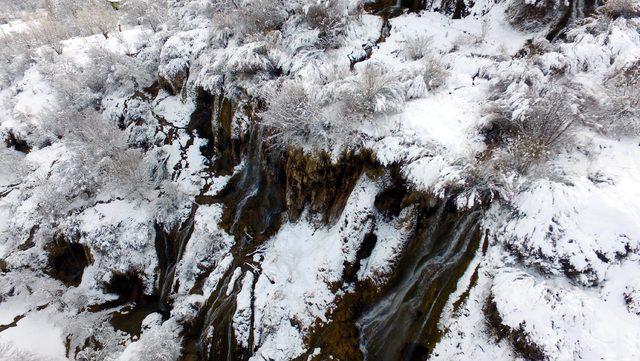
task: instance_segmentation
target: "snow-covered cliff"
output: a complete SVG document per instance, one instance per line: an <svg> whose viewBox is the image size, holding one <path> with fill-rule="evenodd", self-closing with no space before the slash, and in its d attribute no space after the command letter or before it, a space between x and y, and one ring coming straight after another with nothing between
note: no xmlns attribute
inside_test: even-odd
<svg viewBox="0 0 640 361"><path fill-rule="evenodd" d="M611 0L606 3L503 0L453 1L229 0L78 2L58 0L7 5L0 35L0 132L6 145L0 151L0 360L469 360L575 360L632 360L640 358L640 173L640 7L636 0Z"/></svg>

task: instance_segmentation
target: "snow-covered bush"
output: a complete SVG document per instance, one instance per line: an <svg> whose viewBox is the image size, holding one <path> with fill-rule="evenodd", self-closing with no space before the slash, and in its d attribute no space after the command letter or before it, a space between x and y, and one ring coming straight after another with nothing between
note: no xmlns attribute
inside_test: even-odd
<svg viewBox="0 0 640 361"><path fill-rule="evenodd" d="M116 53L106 48L97 46L89 49L88 54L91 60L92 66L87 68L88 72L83 80L87 83L91 82L94 89L99 87L98 82L104 82L104 86L103 91L108 92L116 90L126 94L149 86L153 83L154 79L153 69L148 67L141 61L135 57L127 56Z"/></svg>
<svg viewBox="0 0 640 361"><path fill-rule="evenodd" d="M45 7L45 0L26 0L18 1L6 0L2 0L0 3L2 10L0 13L0 23L7 23L10 21L14 21Z"/></svg>
<svg viewBox="0 0 640 361"><path fill-rule="evenodd" d="M428 55L423 58L422 63L422 76L429 90L433 90L439 88L445 84L448 73L445 66L438 57L432 55Z"/></svg>
<svg viewBox="0 0 640 361"><path fill-rule="evenodd" d="M279 29L286 20L288 16L286 3L280 0L221 0L214 2L213 6L217 10L214 14L213 22L215 31L220 31L225 34L233 34L239 36L244 36L254 34L265 34L270 31Z"/></svg>
<svg viewBox="0 0 640 361"><path fill-rule="evenodd" d="M614 136L640 136L640 61L636 61L608 80L605 84L607 99L604 106L594 109L596 114L589 119L595 121L596 128L604 133Z"/></svg>
<svg viewBox="0 0 640 361"><path fill-rule="evenodd" d="M404 102L405 95L398 77L385 67L378 64L367 64L359 71L357 75L345 80L339 91L339 96L342 100L344 116L355 121L358 120L369 119L378 114L387 114L395 112L400 109Z"/></svg>
<svg viewBox="0 0 640 361"><path fill-rule="evenodd" d="M191 202L188 196L183 192L179 188L175 183L169 180L165 180L160 183L160 194L154 205L154 218L159 224L163 224L167 230L176 226L180 220L182 214L184 213L180 211L191 207ZM160 177L155 178L160 179Z"/></svg>
<svg viewBox="0 0 640 361"><path fill-rule="evenodd" d="M110 32L117 30L118 18L114 9L106 2L94 3L90 2L81 8L73 14L75 18L76 24L81 31L88 35L97 34L101 34L106 38L108 38Z"/></svg>
<svg viewBox="0 0 640 361"><path fill-rule="evenodd" d="M276 30L281 27L288 15L286 9L286 3L280 0L253 0L249 1L245 0L239 5L240 11L240 19L244 20L243 26L246 34L261 33L265 33L269 31Z"/></svg>
<svg viewBox="0 0 640 361"><path fill-rule="evenodd" d="M58 109L73 108L79 111L89 106L98 107L98 103L108 94L122 96L132 95L136 90L140 90L151 85L154 81L153 66L149 67L137 58L118 54L103 47L95 46L89 48L87 52L89 62L81 64L66 58L61 58L51 62L44 62L38 65L38 70L56 91L55 95Z"/></svg>
<svg viewBox="0 0 640 361"><path fill-rule="evenodd" d="M563 12L569 4L568 2L553 0L516 0L508 2L505 13L506 18L515 28L525 31L536 31L541 29L562 16Z"/></svg>
<svg viewBox="0 0 640 361"><path fill-rule="evenodd" d="M485 134L491 133L492 139L507 151L495 153L502 156L504 165L521 173L526 173L530 166L549 159L559 152L572 144L573 130L575 126L583 121L584 117L578 110L578 106L582 101L571 83L563 79L548 79L549 83L536 87L528 87L519 95L517 100L502 98L511 94L506 90L507 82L494 84L494 100L491 108L490 123L485 129Z"/></svg>
<svg viewBox="0 0 640 361"><path fill-rule="evenodd" d="M280 144L288 144L304 148L325 149L330 145L351 146L361 143L358 128L365 122L372 122L376 116L397 112L404 102L405 92L399 78L379 64L367 64L356 74L343 80L339 79L329 83L320 85L291 80L284 82L279 91L271 92L267 98L267 110L262 113L263 124L273 133L272 137Z"/></svg>
<svg viewBox="0 0 640 361"><path fill-rule="evenodd" d="M283 84L279 90L271 93L267 99L267 110L261 114L262 122L272 133L272 137L280 145L290 144L295 146L304 147L308 145L314 148L324 148L329 144L334 134L340 132L340 127L330 122L322 111L322 107L301 82L289 81Z"/></svg>
<svg viewBox="0 0 640 361"><path fill-rule="evenodd" d="M301 4L306 22L314 29L318 30L318 37L319 41L317 45L321 48L339 47L339 40L343 33L347 23L348 11L348 3L344 0L334 0L318 1L312 0Z"/></svg>
<svg viewBox="0 0 640 361"><path fill-rule="evenodd" d="M22 33L16 34L0 34L0 58L0 87L6 86L15 80L20 78L32 63L31 57L33 52L29 47L29 40L26 35Z"/></svg>
<svg viewBox="0 0 640 361"><path fill-rule="evenodd" d="M133 200L144 199L148 199L150 196L149 192L155 188L160 179L154 179L154 175L153 168L157 165L145 157L143 152L139 149L127 149L115 153L111 158L107 160L105 170L105 180L108 184L110 188L128 198Z"/></svg>
<svg viewBox="0 0 640 361"><path fill-rule="evenodd" d="M121 9L125 14L125 16L130 24L136 24L146 26L150 28L154 31L158 31L168 16L168 5L167 0L130 0L125 2Z"/></svg>
<svg viewBox="0 0 640 361"><path fill-rule="evenodd" d="M402 51L405 57L409 60L417 60L422 58L433 53L432 44L433 40L432 37L425 34L415 34L407 37L404 41Z"/></svg>
<svg viewBox="0 0 640 361"><path fill-rule="evenodd" d="M610 80L606 83L609 93L610 102L609 107L612 120L610 127L610 132L615 135L640 136L640 61L636 61L633 65Z"/></svg>
<svg viewBox="0 0 640 361"><path fill-rule="evenodd" d="M607 0L604 5L599 8L598 11L614 19L619 17L630 18L636 17L640 15L640 3L636 0Z"/></svg>
<svg viewBox="0 0 640 361"><path fill-rule="evenodd" d="M148 197L148 192L154 188L159 180L155 179L153 171L156 165L154 161L145 158L143 152L138 149L129 149L127 142L126 134L113 124L102 118L100 114L91 109L86 109L80 112L61 112L56 119L52 119L54 132L59 135L66 146L71 152L69 157L61 166L63 172L73 176L71 182L81 182L75 188L90 196L94 195L99 189L112 190L128 198L139 199ZM71 193L71 197L77 196Z"/></svg>
<svg viewBox="0 0 640 361"><path fill-rule="evenodd" d="M129 354L133 356L131 359L142 361L176 361L180 355L181 346L180 343L180 338L165 325L161 325L161 316L158 314L152 314L143 320L143 328L146 328L138 341L129 346ZM153 320L149 321L149 318L153 318L157 316L158 320ZM157 323L148 326L144 324L153 322Z"/></svg>
<svg viewBox="0 0 640 361"><path fill-rule="evenodd" d="M408 79L405 83L407 100L424 97L429 91L433 91L443 86L446 82L448 76L448 72L445 66L437 55L427 54L420 59L412 70L413 76Z"/></svg>
<svg viewBox="0 0 640 361"><path fill-rule="evenodd" d="M233 50L228 59L224 65L230 72L237 74L252 75L262 71L273 71L275 66L269 56L269 50L267 42L263 41L257 41L255 42L247 43Z"/></svg>
<svg viewBox="0 0 640 361"><path fill-rule="evenodd" d="M42 45L47 46L54 50L58 55L62 54L63 48L61 41L68 39L73 36L73 31L67 24L51 16L47 16L31 22L29 26L30 37L30 46L34 48Z"/></svg>

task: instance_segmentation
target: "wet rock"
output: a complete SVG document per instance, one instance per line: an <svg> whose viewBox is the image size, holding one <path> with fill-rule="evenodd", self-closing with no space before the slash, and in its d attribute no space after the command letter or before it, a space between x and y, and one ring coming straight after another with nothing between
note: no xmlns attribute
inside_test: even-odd
<svg viewBox="0 0 640 361"><path fill-rule="evenodd" d="M363 150L356 152L349 152L344 154L334 163L328 154L324 153L309 155L300 150L288 150L285 168L287 187L287 206L289 218L296 221L305 209L314 214L320 214L327 223L337 218L341 213L351 192L357 181L365 170L376 169L377 165L370 152Z"/></svg>

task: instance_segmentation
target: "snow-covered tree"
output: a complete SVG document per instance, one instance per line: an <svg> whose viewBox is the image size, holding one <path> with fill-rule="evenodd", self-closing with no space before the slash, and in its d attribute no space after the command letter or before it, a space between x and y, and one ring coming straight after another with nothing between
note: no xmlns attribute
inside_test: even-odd
<svg viewBox="0 0 640 361"><path fill-rule="evenodd" d="M137 24L149 27L154 31L158 31L167 18L169 9L167 0L130 0L125 3L121 9L121 11L125 13L130 24Z"/></svg>
<svg viewBox="0 0 640 361"><path fill-rule="evenodd" d="M114 10L107 2L101 3L90 2L75 12L74 15L77 27L87 34L102 34L105 38L109 38L109 33L118 30L118 19L115 8Z"/></svg>

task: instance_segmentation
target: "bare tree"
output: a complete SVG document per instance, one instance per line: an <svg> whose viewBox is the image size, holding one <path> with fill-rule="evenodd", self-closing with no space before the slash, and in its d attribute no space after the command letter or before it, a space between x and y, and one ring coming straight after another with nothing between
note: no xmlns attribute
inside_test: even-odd
<svg viewBox="0 0 640 361"><path fill-rule="evenodd" d="M70 28L63 22L57 20L50 15L37 20L30 24L30 30L32 43L32 47L43 45L47 46L54 50L58 55L62 54L63 48L62 41L70 38L73 34Z"/></svg>
<svg viewBox="0 0 640 361"><path fill-rule="evenodd" d="M87 31L91 34L98 33L102 34L107 39L109 33L117 29L118 19L116 15L116 11L105 3L96 3L90 2L90 3L79 9L74 15L77 24L80 29Z"/></svg>

